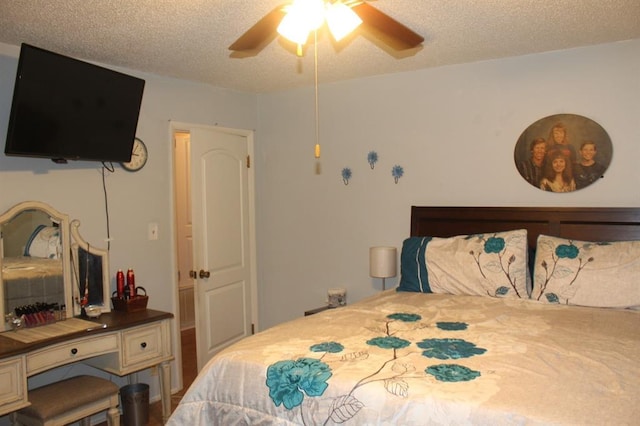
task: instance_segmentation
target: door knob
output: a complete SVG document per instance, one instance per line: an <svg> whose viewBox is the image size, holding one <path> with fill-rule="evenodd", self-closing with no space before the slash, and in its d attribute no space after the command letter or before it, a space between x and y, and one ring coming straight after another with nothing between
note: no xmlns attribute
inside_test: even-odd
<svg viewBox="0 0 640 426"><path fill-rule="evenodd" d="M199 277L202 278L208 278L210 277L210 273L209 271L205 271L201 269L199 272Z"/></svg>
<svg viewBox="0 0 640 426"><path fill-rule="evenodd" d="M189 277L192 279L196 279L197 277L197 272L194 270L190 270L189 273Z"/></svg>

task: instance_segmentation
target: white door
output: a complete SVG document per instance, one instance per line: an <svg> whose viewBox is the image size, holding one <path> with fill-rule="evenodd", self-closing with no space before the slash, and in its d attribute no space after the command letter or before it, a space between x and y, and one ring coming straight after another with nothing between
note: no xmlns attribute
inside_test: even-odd
<svg viewBox="0 0 640 426"><path fill-rule="evenodd" d="M215 353L227 346L251 334L253 311L252 298L255 290L253 266L254 262L253 233L252 227L253 215L248 163L249 146L248 133L213 127L198 127L190 126L190 139L191 193L194 266L197 275L195 289L196 340L198 372Z"/></svg>

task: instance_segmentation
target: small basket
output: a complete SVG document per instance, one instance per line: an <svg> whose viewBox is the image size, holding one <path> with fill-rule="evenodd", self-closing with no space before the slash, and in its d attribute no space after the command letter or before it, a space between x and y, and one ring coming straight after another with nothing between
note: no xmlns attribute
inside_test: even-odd
<svg viewBox="0 0 640 426"><path fill-rule="evenodd" d="M146 290L142 287L137 287L136 292L140 290L144 291L144 295L137 294L134 298L125 299L121 299L117 297L112 295L112 298L111 298L114 310L124 312L135 312L142 311L146 310L149 297L146 294Z"/></svg>

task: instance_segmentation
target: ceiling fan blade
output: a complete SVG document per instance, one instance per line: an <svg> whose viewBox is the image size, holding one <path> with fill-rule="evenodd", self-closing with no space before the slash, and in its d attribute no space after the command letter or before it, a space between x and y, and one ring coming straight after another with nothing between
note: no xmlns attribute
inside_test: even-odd
<svg viewBox="0 0 640 426"><path fill-rule="evenodd" d="M274 9L262 18L239 38L234 43L229 46L229 50L236 51L251 51L258 50L271 41L276 35L278 26L285 15L285 12L282 5Z"/></svg>
<svg viewBox="0 0 640 426"><path fill-rule="evenodd" d="M352 6L352 10L363 20L362 28L371 32L395 50L404 50L413 48L419 46L424 40L424 38L399 22L365 2Z"/></svg>

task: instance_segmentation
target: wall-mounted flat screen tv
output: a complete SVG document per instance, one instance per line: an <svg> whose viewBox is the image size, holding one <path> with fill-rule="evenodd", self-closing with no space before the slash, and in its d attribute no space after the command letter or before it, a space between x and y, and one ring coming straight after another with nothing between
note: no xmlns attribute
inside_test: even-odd
<svg viewBox="0 0 640 426"><path fill-rule="evenodd" d="M141 79L26 44L22 44L19 59L4 154L10 155L48 158L58 162L69 160L83 160L109 162L130 162L145 82Z"/></svg>

